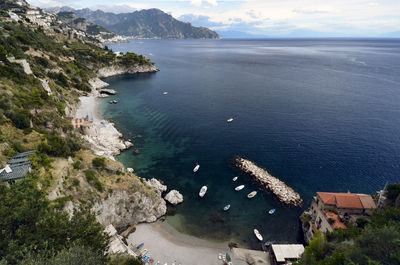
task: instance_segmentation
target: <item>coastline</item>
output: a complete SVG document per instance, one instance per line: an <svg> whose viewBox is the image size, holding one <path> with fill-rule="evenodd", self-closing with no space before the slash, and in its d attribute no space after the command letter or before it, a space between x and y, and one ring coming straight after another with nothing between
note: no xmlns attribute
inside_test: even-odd
<svg viewBox="0 0 400 265"><path fill-rule="evenodd" d="M205 239L198 238L182 232L178 231L170 224L156 220L155 222L138 224L136 231L128 237L128 245L133 244L137 245L144 242L146 248L153 259L162 261L162 263L175 264L206 265L224 264L219 258L229 253L234 264L247 264L244 257L251 255L255 257L258 255L260 259L264 259L263 255L267 255L263 252L237 248L230 250L228 246L229 242L217 242ZM84 118L88 116L91 124L83 128L83 138L89 143L90 147L96 155L103 156L115 160L114 156L134 145L133 144L123 140L123 136L117 129L114 124L101 118L99 97L101 97L99 90L110 85L105 82L97 78L91 80L92 92L85 96L80 97L80 103L74 114L74 118Z"/></svg>
<svg viewBox="0 0 400 265"><path fill-rule="evenodd" d="M127 241L130 246L137 246L142 243L145 243L141 251L149 250L148 254L153 258L155 262L160 261L160 264L193 265L217 265L225 263L219 259L219 255L225 256L227 252L231 256L233 265L243 265L248 264L245 259L250 255L264 261L260 264L269 265L268 261L269 257L267 253L260 251L256 251L239 248L229 249L228 242L224 242L218 243L198 238L182 233L178 231L166 222L158 221L150 224L142 223L136 226L136 231L130 234Z"/></svg>

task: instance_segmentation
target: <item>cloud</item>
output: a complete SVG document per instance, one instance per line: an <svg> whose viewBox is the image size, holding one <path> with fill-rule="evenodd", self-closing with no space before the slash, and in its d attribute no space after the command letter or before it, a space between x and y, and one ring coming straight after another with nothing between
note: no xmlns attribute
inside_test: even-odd
<svg viewBox="0 0 400 265"><path fill-rule="evenodd" d="M208 4L210 6L218 6L217 0L191 0L190 3L190 4L194 6L199 7L203 6L203 3Z"/></svg>

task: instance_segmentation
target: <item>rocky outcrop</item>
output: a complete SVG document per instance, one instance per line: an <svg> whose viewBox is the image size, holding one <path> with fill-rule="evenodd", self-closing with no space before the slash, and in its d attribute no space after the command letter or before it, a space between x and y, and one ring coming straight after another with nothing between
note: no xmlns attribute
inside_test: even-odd
<svg viewBox="0 0 400 265"><path fill-rule="evenodd" d="M115 65L110 66L99 69L97 74L99 78L104 78L119 75L128 74L132 74L150 72L156 72L160 70L154 66L156 65L149 64L145 64L147 65L138 65L131 67L127 67Z"/></svg>
<svg viewBox="0 0 400 265"><path fill-rule="evenodd" d="M264 188L269 190L277 196L280 201L286 204L291 204L296 206L300 206L302 202L301 196L290 187L283 182L269 174L266 170L259 167L251 161L238 157L235 160L235 165L246 173L248 174Z"/></svg>
<svg viewBox="0 0 400 265"><path fill-rule="evenodd" d="M155 188L156 192L157 190L158 195L159 195L163 194L161 193L167 190L167 186L162 184L161 183L160 181L154 178L151 179L146 181L147 185L151 186L151 187Z"/></svg>
<svg viewBox="0 0 400 265"><path fill-rule="evenodd" d="M118 228L124 228L133 224L137 224L141 222L153 222L165 214L167 209L165 201L159 196L154 193L145 193L140 191L132 192L128 190L115 190L108 198L104 199L100 202L94 205L93 210L98 212L97 219L99 222L106 226L112 224Z"/></svg>
<svg viewBox="0 0 400 265"><path fill-rule="evenodd" d="M102 121L94 121L83 129L84 135L82 136L89 144L92 149L96 155L103 156L114 160L114 156L118 155L124 150L128 149L134 145L131 142L122 140L122 135L114 126L114 124L104 120Z"/></svg>
<svg viewBox="0 0 400 265"><path fill-rule="evenodd" d="M103 89L104 88L109 86L109 84L105 82L98 78L94 78L94 79L89 80L89 84L90 84L93 90Z"/></svg>
<svg viewBox="0 0 400 265"><path fill-rule="evenodd" d="M174 205L176 205L183 202L183 195L176 190L171 190L164 198L165 200Z"/></svg>

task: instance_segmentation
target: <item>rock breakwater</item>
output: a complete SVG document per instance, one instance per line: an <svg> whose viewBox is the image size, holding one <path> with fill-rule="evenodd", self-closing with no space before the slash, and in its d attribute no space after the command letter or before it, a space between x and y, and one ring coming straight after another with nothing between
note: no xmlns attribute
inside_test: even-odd
<svg viewBox="0 0 400 265"><path fill-rule="evenodd" d="M235 157L235 166L243 171L248 174L264 188L269 190L277 196L280 201L286 204L290 204L296 206L300 206L302 202L300 195L282 181L273 176L266 170L259 167L251 161L240 157Z"/></svg>

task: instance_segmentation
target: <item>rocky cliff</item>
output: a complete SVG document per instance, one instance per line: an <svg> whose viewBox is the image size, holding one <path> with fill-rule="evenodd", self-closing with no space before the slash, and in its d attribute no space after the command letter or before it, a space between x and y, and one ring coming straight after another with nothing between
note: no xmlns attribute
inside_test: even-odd
<svg viewBox="0 0 400 265"><path fill-rule="evenodd" d="M156 72L160 70L154 65L150 64L145 64L147 65L137 65L132 67L128 67L128 68L123 66L115 65L110 66L99 69L97 74L99 78L104 78L118 75L127 74L132 74L150 72Z"/></svg>

